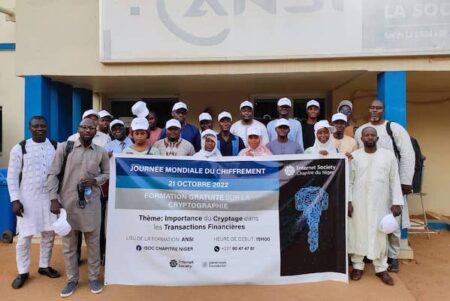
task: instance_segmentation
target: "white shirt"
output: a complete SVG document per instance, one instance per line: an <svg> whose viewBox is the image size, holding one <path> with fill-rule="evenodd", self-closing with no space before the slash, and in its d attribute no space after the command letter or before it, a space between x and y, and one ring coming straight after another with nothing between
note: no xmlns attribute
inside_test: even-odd
<svg viewBox="0 0 450 301"><path fill-rule="evenodd" d="M248 147L247 140L247 129L250 127L257 127L261 129L262 140L261 144L266 145L269 141L268 133L266 127L260 122L254 119L250 125L246 125L242 124L241 120L240 120L236 122L231 126L230 131L233 135L239 136L243 141L246 147Z"/></svg>
<svg viewBox="0 0 450 301"><path fill-rule="evenodd" d="M50 212L50 199L47 184L47 175L55 154L55 149L48 139L42 143L35 143L32 139L28 139L25 146L26 152L22 159L22 149L19 144L15 145L10 152L10 156L7 179L7 183L11 201L20 200L24 208L23 217L17 217L17 231L21 237L30 236L45 231L52 231L52 223L56 220L56 216ZM19 185L19 175L22 170L22 179Z"/></svg>

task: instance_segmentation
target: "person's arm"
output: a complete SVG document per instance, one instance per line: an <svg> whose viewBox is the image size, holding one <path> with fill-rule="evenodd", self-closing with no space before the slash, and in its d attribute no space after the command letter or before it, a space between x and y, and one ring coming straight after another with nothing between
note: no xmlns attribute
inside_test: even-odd
<svg viewBox="0 0 450 301"><path fill-rule="evenodd" d="M99 186L106 182L109 178L109 159L108 154L105 150L102 154L100 165L100 173L99 175L95 177L96 183Z"/></svg>
<svg viewBox="0 0 450 301"><path fill-rule="evenodd" d="M352 217L353 211L353 188L355 181L355 177L357 165L355 161L353 159L352 162L349 162L349 182L347 194L348 212L348 216L351 217Z"/></svg>
<svg viewBox="0 0 450 301"><path fill-rule="evenodd" d="M59 182L58 176L61 172L62 167L64 159L64 152L67 142L65 142L58 145L54 158L48 173L47 180L47 185L51 202L51 209L50 207L51 212L55 214L59 214L61 206L58 200L58 196Z"/></svg>
<svg viewBox="0 0 450 301"><path fill-rule="evenodd" d="M407 190L402 192L405 194L408 194L412 188L412 183L414 175L415 167L415 153L411 141L411 139L407 131L400 125L396 123L391 123L394 139L400 154L399 171L400 177L400 181L403 186L408 186L409 189L405 189Z"/></svg>
<svg viewBox="0 0 450 301"><path fill-rule="evenodd" d="M302 150L302 154L304 152L303 137L303 132L301 123L298 121L297 120L298 124L297 134L295 138L295 139L298 144L300 144Z"/></svg>
<svg viewBox="0 0 450 301"><path fill-rule="evenodd" d="M391 210L394 216L400 215L401 211L401 206L404 205L404 200L400 182L399 172L397 160L392 152L391 161L391 166L389 176L389 181L391 196L392 203Z"/></svg>
<svg viewBox="0 0 450 301"><path fill-rule="evenodd" d="M12 203L12 208L15 215L21 218L24 211L23 206L20 200L20 186L19 179L22 168L22 151L20 145L15 145L10 152L10 157L8 165L7 180L7 185L11 203Z"/></svg>

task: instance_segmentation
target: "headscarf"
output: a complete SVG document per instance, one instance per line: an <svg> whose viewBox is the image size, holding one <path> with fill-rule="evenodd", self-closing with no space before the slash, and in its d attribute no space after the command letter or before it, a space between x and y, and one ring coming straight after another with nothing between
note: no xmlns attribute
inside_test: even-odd
<svg viewBox="0 0 450 301"><path fill-rule="evenodd" d="M264 145L262 143L263 139L262 134L260 128L254 127L252 126L248 128L247 133L247 142L248 146L239 153L240 156L263 156L272 155L271 151ZM260 140L260 141L259 145L255 148L250 147L248 143L248 137L252 135L254 135L259 136Z"/></svg>
<svg viewBox="0 0 450 301"><path fill-rule="evenodd" d="M206 130L201 133L201 150L195 154L194 153L194 157L203 158L209 158L213 159L214 158L218 158L222 157L221 153L220 152L217 148L217 135L213 130L209 129ZM213 151L206 151L205 147L206 141L206 139L210 139L214 140L215 144Z"/></svg>
<svg viewBox="0 0 450 301"><path fill-rule="evenodd" d="M311 148L311 154L317 155L321 155L318 151L325 150L330 154L337 153L336 147L334 142L331 138L331 136L336 130L337 129L333 126L329 125L328 121L326 120L322 120L317 122L314 126L315 136L315 140L314 144ZM323 143L321 143L317 137L317 135L318 131L323 128L325 128L329 131L330 137L327 142Z"/></svg>

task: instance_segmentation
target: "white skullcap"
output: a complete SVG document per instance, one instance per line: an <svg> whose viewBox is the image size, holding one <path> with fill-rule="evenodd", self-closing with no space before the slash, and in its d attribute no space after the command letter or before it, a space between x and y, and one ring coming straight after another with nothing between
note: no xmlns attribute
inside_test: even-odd
<svg viewBox="0 0 450 301"><path fill-rule="evenodd" d="M172 109L172 111L177 111L175 110L183 109L188 110L187 105L183 102L179 102L175 103Z"/></svg>
<svg viewBox="0 0 450 301"><path fill-rule="evenodd" d="M149 126L148 120L146 118L142 117L137 117L133 119L131 123L131 129L132 131L141 130L147 130Z"/></svg>
<svg viewBox="0 0 450 301"><path fill-rule="evenodd" d="M333 114L332 118L332 122L336 121L337 120L342 120L346 122L347 122L347 116L345 114L341 113L337 113Z"/></svg>
<svg viewBox="0 0 450 301"><path fill-rule="evenodd" d="M290 127L289 122L287 119L283 118L276 120L275 127L276 128L280 126L285 126Z"/></svg>
<svg viewBox="0 0 450 301"><path fill-rule="evenodd" d="M321 120L316 123L315 122L314 129L316 132L320 129L323 128L328 128L332 134L333 133L336 132L336 128L335 127L330 125L327 120Z"/></svg>
<svg viewBox="0 0 450 301"><path fill-rule="evenodd" d="M108 112L109 111L103 110L99 112L98 113L99 118L103 118L108 116L112 118L114 117Z"/></svg>
<svg viewBox="0 0 450 301"><path fill-rule="evenodd" d="M95 115L95 116L99 117L98 112L92 109L88 109L90 110L87 110L83 113L82 118L83 119L84 119L91 115Z"/></svg>
<svg viewBox="0 0 450 301"><path fill-rule="evenodd" d="M352 111L352 102L349 100L342 100L339 104L337 110L337 112L339 112L341 107L344 106L349 106Z"/></svg>
<svg viewBox="0 0 450 301"><path fill-rule="evenodd" d="M124 126L124 122L118 119L114 119L110 124L110 128L112 131L112 128L116 125L120 125Z"/></svg>
<svg viewBox="0 0 450 301"><path fill-rule="evenodd" d="M292 107L291 100L289 98L283 97L284 98L280 98L277 103L277 106L287 106Z"/></svg>
<svg viewBox="0 0 450 301"><path fill-rule="evenodd" d="M133 105L131 109L133 114L134 115L138 117L144 118L148 116L149 112L149 111L145 102L141 101L138 101Z"/></svg>
<svg viewBox="0 0 450 301"><path fill-rule="evenodd" d="M61 208L60 211L59 217L58 218L52 225L52 227L55 233L61 236L65 236L69 234L71 230L71 226L70 225L67 221L67 214L65 210L66 209Z"/></svg>
<svg viewBox="0 0 450 301"><path fill-rule="evenodd" d="M315 106L319 108L320 108L320 103L318 101L314 100L311 100L307 102L306 107L307 108L309 108L311 106Z"/></svg>
<svg viewBox="0 0 450 301"><path fill-rule="evenodd" d="M165 128L167 129L172 127L176 127L181 129L181 123L177 120L175 119L171 119L167 121L166 124Z"/></svg>
<svg viewBox="0 0 450 301"><path fill-rule="evenodd" d="M218 116L218 121L220 121L224 118L229 118L231 122L232 118L232 116L229 112L225 111L223 112L221 112Z"/></svg>
<svg viewBox="0 0 450 301"><path fill-rule="evenodd" d="M199 121L208 120L208 121L212 121L212 116L208 113L204 112L200 114L199 117Z"/></svg>
<svg viewBox="0 0 450 301"><path fill-rule="evenodd" d="M248 137L252 135L260 136L262 135L261 130L260 128L256 127L249 127L247 131L247 137Z"/></svg>
<svg viewBox="0 0 450 301"><path fill-rule="evenodd" d="M395 218L392 213L384 216L381 220L378 227L380 231L386 234L390 234L394 232L398 229L399 229L399 224Z"/></svg>
<svg viewBox="0 0 450 301"><path fill-rule="evenodd" d="M253 109L253 103L247 100L243 102L240 104L240 109L244 108L245 107L249 107Z"/></svg>

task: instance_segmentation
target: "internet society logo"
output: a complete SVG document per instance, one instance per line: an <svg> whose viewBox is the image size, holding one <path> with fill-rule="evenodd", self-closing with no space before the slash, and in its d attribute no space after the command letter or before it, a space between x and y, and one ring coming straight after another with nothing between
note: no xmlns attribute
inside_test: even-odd
<svg viewBox="0 0 450 301"><path fill-rule="evenodd" d="M288 175L289 177L294 175L296 172L295 168L293 166L289 165L284 168L284 171L287 177Z"/></svg>
<svg viewBox="0 0 450 301"><path fill-rule="evenodd" d="M171 260L169 264L170 266L170 267L174 268L177 267L178 263L176 260Z"/></svg>

